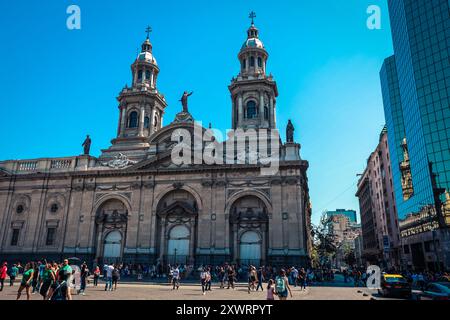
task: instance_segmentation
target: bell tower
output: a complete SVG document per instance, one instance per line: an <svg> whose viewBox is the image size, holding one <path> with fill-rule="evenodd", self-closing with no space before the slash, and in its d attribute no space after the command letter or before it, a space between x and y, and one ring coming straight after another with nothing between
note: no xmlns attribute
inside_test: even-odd
<svg viewBox="0 0 450 320"><path fill-rule="evenodd" d="M144 156L149 147L149 137L154 133L161 129L163 119L164 111L167 105L163 94L158 91L157 84L158 75L160 71L152 51L152 45L148 36L152 30L149 26L146 30L147 37L141 46L141 51L131 66L132 78L132 83L131 87L125 86L120 93L117 99L119 103L119 117L117 129L117 137L111 141L112 146L106 150L102 150L101 158L113 158L121 153L133 160L138 160Z"/></svg>
<svg viewBox="0 0 450 320"><path fill-rule="evenodd" d="M259 38L259 31L254 24L255 13L251 12L249 18L251 18L251 25L247 31L247 39L242 46L238 56L240 63L240 72L237 77L233 77L229 89L231 94L232 104L232 125L233 129L265 128L270 129L276 128L276 99L278 92L276 83L271 75L267 75L266 70L267 61L269 56L262 42Z"/></svg>

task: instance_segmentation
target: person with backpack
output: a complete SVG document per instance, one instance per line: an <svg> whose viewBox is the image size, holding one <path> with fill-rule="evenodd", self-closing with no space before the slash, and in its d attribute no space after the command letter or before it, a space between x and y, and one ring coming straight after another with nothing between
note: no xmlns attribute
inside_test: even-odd
<svg viewBox="0 0 450 320"><path fill-rule="evenodd" d="M19 272L19 270L16 265L17 264L13 264L13 266L10 271L9 275L10 281L10 286L13 286L14 284L14 282Z"/></svg>
<svg viewBox="0 0 450 320"><path fill-rule="evenodd" d="M278 276L276 277L275 282L275 292L278 296L280 300L286 300L288 296L288 291L292 299L292 294L288 279L286 275L286 271L283 269L281 269Z"/></svg>
<svg viewBox="0 0 450 320"><path fill-rule="evenodd" d="M112 283L114 287L114 290L117 290L117 284L120 278L120 271L118 266L116 265L114 265L114 268L112 272Z"/></svg>

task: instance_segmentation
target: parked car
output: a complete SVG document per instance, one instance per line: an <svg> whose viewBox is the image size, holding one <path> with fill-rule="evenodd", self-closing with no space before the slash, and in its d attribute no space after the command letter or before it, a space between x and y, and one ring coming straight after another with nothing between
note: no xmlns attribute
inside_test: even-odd
<svg viewBox="0 0 450 320"><path fill-rule="evenodd" d="M403 276L396 274L383 274L381 278L381 287L377 292L384 297L389 297L387 296L396 297L404 297L410 299L412 296L412 289L411 285Z"/></svg>
<svg viewBox="0 0 450 320"><path fill-rule="evenodd" d="M418 299L421 300L450 300L450 282L436 282L432 283L429 283L421 294L418 295Z"/></svg>

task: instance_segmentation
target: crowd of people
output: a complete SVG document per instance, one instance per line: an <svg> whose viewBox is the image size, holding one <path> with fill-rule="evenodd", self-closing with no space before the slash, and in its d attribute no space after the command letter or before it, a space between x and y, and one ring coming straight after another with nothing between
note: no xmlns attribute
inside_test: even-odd
<svg viewBox="0 0 450 320"><path fill-rule="evenodd" d="M13 264L10 268L5 261L0 268L0 292L4 288L7 277L9 277L9 286L14 286L17 276L22 275L16 299L20 299L24 291L28 300L32 294L39 293L44 300L71 300L73 290L77 281L77 294L84 295L88 283L92 282L94 287L98 286L100 277L105 283L104 291L115 291L121 278L140 281L144 280L169 281L172 290L179 290L182 281L200 280L201 290L203 296L212 290L212 283L216 282L219 289L229 289L234 290L237 282L246 283L248 293L266 290L266 296L267 300L273 300L276 295L281 301L292 295L291 286L306 290L307 286L311 286L334 282L336 272L340 273L344 283L352 284L356 287L365 286L369 275L363 268L355 268L338 271L328 268L306 268L293 266L289 267L261 266L230 264L226 263L221 265L203 265L197 268L192 265L179 264L163 267L159 264L150 265L134 264L104 264L102 268L96 264L91 271L85 262L80 265L70 265L67 259L61 263L42 261L28 263L24 266L20 263ZM446 280L450 282L450 274L443 272L400 272L389 269L389 273L400 273L414 286L420 289L430 282Z"/></svg>

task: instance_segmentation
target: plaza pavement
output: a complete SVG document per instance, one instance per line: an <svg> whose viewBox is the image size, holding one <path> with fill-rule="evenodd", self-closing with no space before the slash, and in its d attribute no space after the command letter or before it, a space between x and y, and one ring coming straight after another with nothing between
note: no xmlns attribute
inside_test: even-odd
<svg viewBox="0 0 450 320"><path fill-rule="evenodd" d="M212 289L213 290L202 296L201 285L192 283L184 284L182 283L179 290L174 290L167 284L163 284L132 282L119 283L117 291L104 291L104 283L99 281L99 286L94 288L91 283L86 290L86 295L81 295L73 294L73 300L266 300L266 288L263 293L262 291L248 293L245 283L239 283L235 289L220 289L217 284L213 284ZM293 295L293 300L370 300L370 295L364 296L360 289L352 287L335 287L321 286L319 287L310 287L303 291L299 288L292 287ZM19 284L17 282L14 287L9 287L9 283L5 283L5 288L0 294L0 300L15 300ZM37 293L31 296L31 300L41 300L41 296ZM26 300L26 295L24 291L21 300Z"/></svg>

